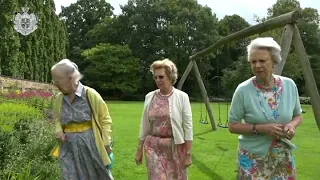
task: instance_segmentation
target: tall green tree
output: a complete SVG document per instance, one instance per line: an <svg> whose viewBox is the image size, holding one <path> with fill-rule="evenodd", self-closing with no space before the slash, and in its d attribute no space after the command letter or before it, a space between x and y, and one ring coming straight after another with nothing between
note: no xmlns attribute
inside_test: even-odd
<svg viewBox="0 0 320 180"><path fill-rule="evenodd" d="M127 45L122 45L100 44L92 48L85 50L82 54L85 58L86 69L84 71L86 84L93 86L98 90L102 92L106 92L110 95L112 95L116 97L120 97L122 95L126 95L131 94L136 92L140 83L140 80L138 72L139 66L139 60L133 57L131 51Z"/></svg>
<svg viewBox="0 0 320 180"><path fill-rule="evenodd" d="M225 94L224 95L229 98L231 98L233 93L238 85L242 82L250 78L253 74L249 63L247 60L247 56L240 56L238 60L234 62L228 67L223 70L223 75L222 79L221 86Z"/></svg>
<svg viewBox="0 0 320 180"><path fill-rule="evenodd" d="M140 58L140 74L142 78L141 91L144 93L152 89L154 84L149 71L149 67L153 61L164 58L168 58L174 61L178 67L179 75L182 75L189 61L189 56L211 45L218 37L217 25L218 20L209 7L200 5L195 0L160 0L156 1L138 0L129 0L127 4L121 7L123 13L118 17L119 22L124 25L122 32L130 33L122 36L127 38L119 43L127 42L135 57ZM192 92L195 83L193 75L191 74L184 85L183 89L188 92ZM210 58L202 58L199 67L201 72L208 72L210 65Z"/></svg>
<svg viewBox="0 0 320 180"><path fill-rule="evenodd" d="M94 28L94 26L102 22L105 17L109 17L113 15L113 7L105 0L79 0L75 3L73 3L67 7L62 7L61 13L59 15L61 19L65 22L67 29L69 42L68 53L68 58L78 63L79 68L82 69L82 62L83 60L81 56L81 52L85 49L93 47L87 45L85 37L88 32Z"/></svg>
<svg viewBox="0 0 320 180"><path fill-rule="evenodd" d="M318 54L320 51L320 31L319 27L320 17L317 9L312 8L308 7L302 9L299 1L295 0L278 0L272 7L268 9L268 18L276 17L276 16L295 10L301 10L302 14L302 18L297 24L300 31L300 35L301 37L307 53L312 61L310 60L312 67L313 68L317 66L317 61L319 61ZM298 82L298 86L302 89L304 89L304 80L300 66L300 61L296 57L294 49L292 49L289 56L285 66L283 74L287 76L291 77ZM313 70L315 76L320 76L315 69ZM278 30L278 37L280 37L280 33ZM315 77L318 81L319 77ZM318 85L320 82L317 82ZM304 93L303 91L300 92Z"/></svg>
<svg viewBox="0 0 320 180"><path fill-rule="evenodd" d="M85 36L86 46L89 47L93 47L98 44L103 43L117 44L121 45L128 44L129 42L130 37L132 29L128 26L128 19L121 15L120 16L108 17L104 18L104 20L100 23L94 26L94 28L89 31Z"/></svg>
<svg viewBox="0 0 320 180"><path fill-rule="evenodd" d="M289 12L295 10L301 10L302 14L302 19L296 24L300 30L300 34L308 55L309 55L311 64L313 70L318 85L320 82L318 82L320 78L318 74L318 63L319 59L317 55L319 51L320 46L319 41L320 36L319 32L319 15L316 9L311 8L307 8L301 9L299 1L295 0L278 0L272 7L268 8L268 12L267 16L258 20L259 23L262 23L267 20ZM294 48L291 48L287 58L286 63L282 75L287 76L293 79L297 84L301 93L304 94L304 79L302 73L300 62L295 52ZM248 77L243 74L240 78L236 77L243 72L248 72L245 68L241 66L241 63L235 62L231 67L224 70L223 84L226 89L230 87L234 88L234 84L237 84L244 80ZM268 36L273 37L280 44L283 28L273 30L259 34L259 36Z"/></svg>
<svg viewBox="0 0 320 180"><path fill-rule="evenodd" d="M43 82L48 82L51 80L50 73L50 68L54 62L66 57L66 51L67 41L65 29L63 22L61 22L55 12L54 0L41 0L37 1L17 0L11 1L3 1L0 7L0 18L1 22L0 31L0 73L4 75ZM37 29L32 33L25 37L13 29L14 22L12 21L17 13L22 13L22 7L26 7L29 8L28 13L32 13L36 14L38 18Z"/></svg>
<svg viewBox="0 0 320 180"><path fill-rule="evenodd" d="M221 47L217 52L216 61L214 61L214 70L212 71L213 77L211 77L213 82L218 87L217 89L216 96L229 96L233 92L235 88L232 84L239 82L239 79L244 80L243 78L247 77L247 75L239 75L239 73L244 73L243 68L246 68L247 62L242 60L244 59L246 54L246 46L248 45L250 38L245 38L240 40L231 42ZM224 37L249 27L250 25L246 20L238 15L235 14L230 16L226 16L222 19L219 22L218 30L221 37ZM241 67L240 72L231 72L237 67ZM227 68L227 71L223 70ZM243 67L243 62L245 66ZM223 91L221 90L223 87Z"/></svg>
<svg viewBox="0 0 320 180"><path fill-rule="evenodd" d="M0 74L4 75L17 77L22 76L19 72L19 67L24 67L24 58L20 51L19 52L20 44L20 38L19 36L14 29L12 21L14 13L11 11L19 9L19 4L18 0L13 0L11 1L3 1L0 7L0 23L1 21L0 31ZM21 60L19 63L19 57L23 58L22 59L22 63Z"/></svg>
<svg viewBox="0 0 320 180"><path fill-rule="evenodd" d="M300 31L303 42L306 48L308 54L311 54L318 53L320 49L319 32L320 34L319 25L320 18L319 15L318 10L313 8L308 7L304 8L301 8L300 3L299 1L295 0L279 0L270 8L268 8L268 14L267 19L269 19L289 12L295 10L300 10L302 13L302 18L297 24Z"/></svg>

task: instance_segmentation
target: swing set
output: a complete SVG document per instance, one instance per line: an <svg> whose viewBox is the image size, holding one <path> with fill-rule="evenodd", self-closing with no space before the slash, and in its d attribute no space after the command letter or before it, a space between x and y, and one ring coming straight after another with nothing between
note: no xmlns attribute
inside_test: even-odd
<svg viewBox="0 0 320 180"><path fill-rule="evenodd" d="M221 118L220 103L218 100L218 122L217 126L223 128L228 128L228 116L226 118L225 122L223 125ZM202 102L201 104L200 118L199 122L202 124L209 124L207 116L208 115L206 112L205 118L203 118L202 107ZM227 106L226 113L228 115L229 108L229 103L227 103L226 106Z"/></svg>
<svg viewBox="0 0 320 180"><path fill-rule="evenodd" d="M301 17L301 10L296 10L273 18L266 21L262 23L252 26L234 33L222 38L204 50L200 51L189 57L189 63L182 76L177 86L177 88L181 90L184 83L192 68L193 69L196 79L199 85L204 102L206 107L207 113L206 117L209 116L211 126L213 131L217 130L217 127L228 127L222 124L220 115L220 103L218 100L219 120L218 126L216 123L210 103L206 89L202 80L201 76L196 60L197 60L214 52L220 47L225 44L248 37L253 35L258 34L279 28L284 27L280 45L282 50L281 53L282 61L277 65L275 74L281 75L283 69L290 49L291 44L292 44L300 61L301 66L307 88L308 93L310 97L315 120L317 124L319 131L320 129L320 97L319 92L317 88L315 80L308 57L301 38L299 30L296 24ZM203 119L201 111L200 123L201 122L205 124L209 123L207 119ZM226 125L228 121L227 119Z"/></svg>
<svg viewBox="0 0 320 180"><path fill-rule="evenodd" d="M217 93L218 113L218 122L217 126L223 128L228 128L228 120L229 104L227 101L226 106L227 106L226 113L226 120L224 124L222 123L221 116L221 105L220 105L222 98L221 100L220 91L220 80L221 76L219 76L219 66L217 61L216 65L217 63L216 67L217 75L210 80L212 80L216 78L218 78L217 87L218 90ZM206 112L205 118L203 118L202 107L202 102L200 105L201 112L200 110L200 118L199 122L202 124L209 124L207 117L208 113Z"/></svg>

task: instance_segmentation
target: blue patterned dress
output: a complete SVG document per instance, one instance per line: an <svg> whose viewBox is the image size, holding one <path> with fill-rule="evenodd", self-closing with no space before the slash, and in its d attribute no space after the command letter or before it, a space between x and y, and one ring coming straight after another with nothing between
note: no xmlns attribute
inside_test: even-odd
<svg viewBox="0 0 320 180"><path fill-rule="evenodd" d="M79 133L65 133L66 137L66 141L62 143L61 150L60 159L59 157L63 180L113 180L110 170L105 167L97 149L95 141L94 134L92 129ZM73 123L79 123L87 121L91 121L92 113L86 97L86 93L84 89L84 86L80 83L76 92L76 96L71 104L68 97L64 95L63 99L61 113L61 121L62 125Z"/></svg>

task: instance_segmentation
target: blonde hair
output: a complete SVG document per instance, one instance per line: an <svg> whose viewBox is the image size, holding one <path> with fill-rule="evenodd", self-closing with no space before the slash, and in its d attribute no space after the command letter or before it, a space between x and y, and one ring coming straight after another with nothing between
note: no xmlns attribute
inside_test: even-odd
<svg viewBox="0 0 320 180"><path fill-rule="evenodd" d="M248 57L248 61L250 61L249 56L250 58L251 52L254 49L266 49L271 53L272 59L276 64L279 64L281 61L282 60L281 55L281 48L277 42L271 37L259 37L255 39L251 41L251 42L247 47Z"/></svg>
<svg viewBox="0 0 320 180"><path fill-rule="evenodd" d="M176 82L178 77L178 71L176 66L171 60L167 59L162 59L164 60L158 60L152 63L151 67L150 65L150 70L154 76L154 73L157 68L158 69L164 68L167 76L171 79L173 86Z"/></svg>

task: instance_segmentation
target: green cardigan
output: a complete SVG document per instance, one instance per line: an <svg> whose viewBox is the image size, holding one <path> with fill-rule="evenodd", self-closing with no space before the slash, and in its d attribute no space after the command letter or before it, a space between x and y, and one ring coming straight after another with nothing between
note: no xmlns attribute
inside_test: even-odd
<svg viewBox="0 0 320 180"><path fill-rule="evenodd" d="M293 80L289 78L277 75L273 75L276 77L281 79L283 86L283 91L279 105L279 117L276 119L274 119L271 108L263 98L260 105L260 99L257 95L257 90L252 81L253 77L240 84L235 91L233 96L231 105L229 113L229 122L234 123L241 123L242 118L246 123L253 124L261 124L274 123L285 124L291 121L295 116L299 116L302 112L300 103L298 90ZM252 135L244 134L239 136L239 146L247 151L260 157L264 157L266 156L273 141L274 137L264 134L256 135ZM285 142L292 150L296 148L295 144L294 144L289 140L285 138L282 138L281 141ZM269 119L266 119L263 113L261 106L263 106L266 111L266 114Z"/></svg>
<svg viewBox="0 0 320 180"><path fill-rule="evenodd" d="M111 141L111 135L112 129L111 131L112 120L109 114L108 108L106 104L98 92L92 88L88 87L89 86L84 86L85 88L89 103L90 106L92 110L92 127L97 147L98 150L105 166L111 164L111 161L106 150L105 151L105 146L109 145ZM56 134L57 132L61 132L63 131L61 122L60 118L61 106L62 106L63 94L60 92L57 96L55 104L56 120ZM60 142L57 148L60 148Z"/></svg>

